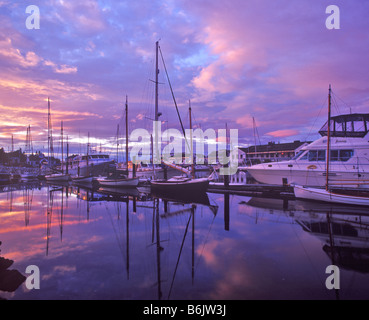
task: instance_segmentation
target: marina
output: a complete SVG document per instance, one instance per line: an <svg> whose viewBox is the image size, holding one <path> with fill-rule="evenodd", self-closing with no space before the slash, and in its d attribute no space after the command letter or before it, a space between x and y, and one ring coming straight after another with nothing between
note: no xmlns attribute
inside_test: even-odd
<svg viewBox="0 0 369 320"><path fill-rule="evenodd" d="M153 316L195 318L209 315L233 318L246 312L245 300L369 300L369 95L368 91L369 3L337 0L335 4L313 4L306 0L284 2L283 9L274 0L248 1L241 0L193 2L179 1L84 1L60 0L26 4L21 1L0 1L0 17L3 24L0 41L0 300L126 300L129 311L137 303L137 319ZM228 301L240 301L238 313Z"/></svg>
<svg viewBox="0 0 369 320"><path fill-rule="evenodd" d="M190 135L186 133L179 115L187 152L171 156L162 152L155 129L161 114L156 100L154 130L150 138L150 163L132 161L128 124L128 97L125 106L126 129L124 162L119 162L118 142L116 160L111 160L109 154L91 152L89 135L85 154L69 156L64 157L63 126L61 121L61 160L54 157L50 102L48 98L48 156L38 154L41 160L32 167L29 155L24 155L27 165L15 167L4 162L1 167L0 202L1 212L0 298L21 300L25 299L154 300L172 300L321 299L369 299L369 295L365 289L369 283L369 223L367 138L369 121L368 114L347 114L330 118L331 87L329 90L329 114L327 123L320 129L321 139L301 145L292 160L268 162L246 166L238 166L234 173L234 147L226 129L224 149L217 151L217 163L203 165L195 162L191 104L189 108ZM33 290L27 281L28 266L36 267L41 273L42 290ZM334 291L326 281L326 270L331 266L338 269L340 275ZM156 58L160 48L156 41Z"/></svg>

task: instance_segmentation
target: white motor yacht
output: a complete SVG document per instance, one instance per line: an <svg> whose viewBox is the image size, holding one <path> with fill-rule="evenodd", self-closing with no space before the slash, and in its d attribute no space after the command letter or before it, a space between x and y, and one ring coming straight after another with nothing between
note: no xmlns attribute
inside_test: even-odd
<svg viewBox="0 0 369 320"><path fill-rule="evenodd" d="M369 114L361 114L355 113L335 116L331 117L330 128L330 150L329 173L329 183L331 187L364 188L369 188ZM304 186L321 187L325 186L326 182L327 168L327 140L328 122L326 122L319 132L321 136L319 139L304 147L292 160L279 162L263 163L246 168L252 177L260 183L267 184L280 185L295 184Z"/></svg>

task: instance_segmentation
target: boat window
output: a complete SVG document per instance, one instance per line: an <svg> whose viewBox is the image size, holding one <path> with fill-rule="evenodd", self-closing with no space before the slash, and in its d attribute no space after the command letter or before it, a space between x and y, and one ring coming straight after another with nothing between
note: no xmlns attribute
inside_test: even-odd
<svg viewBox="0 0 369 320"><path fill-rule="evenodd" d="M309 152L307 152L299 159L302 160L307 160L308 158Z"/></svg>
<svg viewBox="0 0 369 320"><path fill-rule="evenodd" d="M345 162L352 158L354 154L354 150L331 150L331 161L341 161Z"/></svg>
<svg viewBox="0 0 369 320"><path fill-rule="evenodd" d="M304 150L300 151L291 159L293 160L297 160L304 152L308 153Z"/></svg>
<svg viewBox="0 0 369 320"><path fill-rule="evenodd" d="M325 161L326 155L326 151L324 150L319 150L318 153L317 157L317 161Z"/></svg>
<svg viewBox="0 0 369 320"><path fill-rule="evenodd" d="M306 159L309 161L325 161L326 153L326 151L324 150L309 150L307 154L303 156L300 160Z"/></svg>
<svg viewBox="0 0 369 320"><path fill-rule="evenodd" d="M362 137L366 136L369 130L368 124L369 120L369 114L347 114L343 115L335 116L331 118L330 127L331 130L330 135L333 137ZM328 122L326 122L319 132L323 136L327 136L328 126Z"/></svg>
<svg viewBox="0 0 369 320"><path fill-rule="evenodd" d="M311 150L309 151L308 160L311 161L316 161L317 159L317 155L318 151L316 150Z"/></svg>

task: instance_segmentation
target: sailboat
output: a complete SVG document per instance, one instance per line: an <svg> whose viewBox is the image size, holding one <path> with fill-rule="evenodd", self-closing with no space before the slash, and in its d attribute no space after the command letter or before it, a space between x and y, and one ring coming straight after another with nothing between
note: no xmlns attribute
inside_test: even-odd
<svg viewBox="0 0 369 320"><path fill-rule="evenodd" d="M93 178L89 171L89 151L90 145L88 140L87 148L86 165L86 175L80 175L74 176L72 177L72 181L77 184L89 185L90 184L93 182ZM77 171L80 172L80 170Z"/></svg>
<svg viewBox="0 0 369 320"><path fill-rule="evenodd" d="M70 180L71 179L69 174L65 173L64 174L63 163L63 122L61 122L61 150L62 154L61 158L61 173L56 173L50 174L45 176L46 181L47 181L54 182L52 181L66 182ZM50 103L48 100L49 110L49 126L51 126L50 107ZM52 146L52 142L51 141L49 147ZM49 139L52 140L52 136L50 136Z"/></svg>
<svg viewBox="0 0 369 320"><path fill-rule="evenodd" d="M192 173L190 177L182 176L175 176L169 179L158 179L150 181L151 189L153 192L157 192L169 194L176 194L180 193L185 194L195 194L202 193L206 192L209 185L209 178L194 178L194 167L192 164ZM155 121L159 121L158 102L158 76L159 72L158 63L159 43L157 40L156 45L156 68L155 77L156 75L155 84ZM191 117L191 106L190 109L190 125L192 128ZM191 151L193 150L192 138L190 142L191 146ZM177 113L179 117L178 109L176 103ZM168 73L166 72L168 80L169 81ZM191 152L192 157L193 157L193 152ZM184 133L183 125L182 129ZM182 123L180 119L181 125Z"/></svg>
<svg viewBox="0 0 369 320"><path fill-rule="evenodd" d="M329 167L331 155L330 145L331 133L331 86L329 86L328 103L328 111L327 134L327 145L326 168L326 178L325 189L306 186L296 185L298 184L293 185L294 191L296 198L304 199L321 201L333 203L339 203L344 204L365 206L369 206L369 189L333 189L329 184Z"/></svg>
<svg viewBox="0 0 369 320"><path fill-rule="evenodd" d="M128 178L130 177L101 177L103 178L98 178L97 181L101 186L114 187L137 187L140 180L136 177ZM126 128L128 128L128 98L126 97L125 113L126 115ZM126 130L126 155L127 169L128 167L128 133L127 135L128 130Z"/></svg>

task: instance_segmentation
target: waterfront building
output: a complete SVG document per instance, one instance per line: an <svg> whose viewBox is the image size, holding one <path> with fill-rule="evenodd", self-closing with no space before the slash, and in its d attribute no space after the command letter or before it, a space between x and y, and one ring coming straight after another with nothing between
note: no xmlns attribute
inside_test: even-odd
<svg viewBox="0 0 369 320"><path fill-rule="evenodd" d="M293 142L287 143L280 143L270 142L266 145L262 145L250 146L246 148L239 148L239 165L248 165L266 162L276 162L288 160L292 159L303 147L308 145L311 142L304 142L297 140Z"/></svg>

